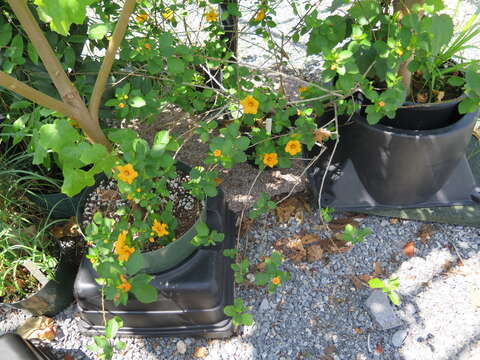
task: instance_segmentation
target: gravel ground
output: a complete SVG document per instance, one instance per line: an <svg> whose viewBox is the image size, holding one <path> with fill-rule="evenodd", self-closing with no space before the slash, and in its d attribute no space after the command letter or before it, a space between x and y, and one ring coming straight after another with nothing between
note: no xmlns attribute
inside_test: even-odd
<svg viewBox="0 0 480 360"><path fill-rule="evenodd" d="M295 264L288 260L283 265L292 275L292 280L285 284L276 294L268 296L262 289L239 287L236 294L245 300L256 320L254 325L243 329L241 335L226 340L143 338L125 338L128 344L126 352L115 358L120 359L191 359L196 347L207 347L209 354L207 359L403 359L407 360L440 359L454 359L471 360L480 358L480 300L475 297L475 289L480 290L480 229L435 224L431 237L425 244L416 237L422 223L411 221L400 221L393 225L385 218L371 216L360 220L362 224L371 228L374 233L347 253L324 256L319 262ZM357 287L351 277L373 273L375 262L380 263L384 273L381 278L399 277L402 305L394 310L404 324L399 328L384 331L379 328L368 313L365 302L372 290L365 286ZM305 217L303 224L293 218L287 223L278 224L274 215L265 217L256 223L241 241L247 245L249 259L253 260L261 254L270 254L276 240L297 234L320 233L317 213ZM55 317L60 329L56 340L51 344L60 356L70 354L76 359L95 359L86 348L91 339L78 334L77 323L72 307ZM25 312L7 309L0 316L0 333L12 331L29 316ZM406 330L405 342L398 347L393 345L392 336L400 330ZM415 257L405 256L401 248L409 241L415 241ZM178 341L183 341L186 346L186 354L180 355L177 350Z"/></svg>
<svg viewBox="0 0 480 360"><path fill-rule="evenodd" d="M424 243L415 236L423 223L411 221L399 221L393 225L387 218L371 216L362 219L362 224L371 228L374 233L346 253L326 256L317 262L295 264L287 259L283 267L292 274L292 279L271 296L255 288L238 288L235 294L245 300L256 320L254 325L243 329L240 335L224 340L157 338L125 338L127 345L125 353L117 355L115 359L192 359L196 348L205 346L209 354L205 359L280 359L363 360L368 359L443 360L469 360L480 359L480 257L480 230L476 228L434 224L435 229L430 239ZM351 280L356 276L373 273L375 263L380 263L384 273L383 278L394 276L399 277L402 305L394 310L404 325L390 330L381 330L368 313L365 303L372 290ZM318 226L319 216L315 213L305 216L303 224L292 218L288 223L278 224L275 215L267 216L258 221L242 239L242 244L247 247L247 257L252 260L261 255L271 253L274 241L297 234L322 233ZM96 358L86 349L92 339L79 335L73 306L54 318L59 326L57 338L50 344L61 358L67 353L77 360ZM321 60L314 59L305 60L303 44L286 48L287 53L292 54L291 63L306 78L314 78ZM258 43L258 39L248 39L239 44L241 60L257 66L273 64L269 55L260 51L252 51L251 42ZM18 310L0 309L0 334L13 331L30 315ZM279 2L277 13L281 23L274 31L275 37L281 40L281 31L290 27L293 19L288 16L287 1ZM476 1L464 1L457 17L465 18L474 13L480 2ZM408 241L415 241L415 256L404 255L403 248ZM457 1L449 0L452 9Z"/></svg>

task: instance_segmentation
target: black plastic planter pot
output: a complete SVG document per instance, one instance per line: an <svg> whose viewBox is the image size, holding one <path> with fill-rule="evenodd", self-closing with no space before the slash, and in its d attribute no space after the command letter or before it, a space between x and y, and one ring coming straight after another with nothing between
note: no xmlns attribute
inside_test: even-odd
<svg viewBox="0 0 480 360"><path fill-rule="evenodd" d="M161 271L153 271L153 266L143 270L154 275L153 286L157 288L159 295L157 301L149 304L140 303L132 296L126 306L115 306L111 301L105 301L104 305L108 317L117 315L122 317L125 326L119 331L121 335L163 336L191 336L226 337L232 334L232 325L230 319L223 314L223 307L233 303L233 273L230 267L231 261L223 255L223 249L235 247L235 235L234 214L227 209L223 194L220 189L216 198L207 198L205 209L205 221L210 229L225 233L224 242L212 247L195 248L186 258L178 260L176 264ZM81 332L92 335L104 331L100 288L95 280L96 274L89 261L84 258L75 281L74 292L81 318ZM166 255L155 252L155 256L151 254L152 260L162 264Z"/></svg>
<svg viewBox="0 0 480 360"><path fill-rule="evenodd" d="M9 333L0 337L0 353L2 359L15 360L57 360L57 358L49 351L43 348L35 347L32 343L16 334Z"/></svg>
<svg viewBox="0 0 480 360"><path fill-rule="evenodd" d="M465 156L465 149L471 137L471 133L477 117L476 112L461 116L457 114L455 123L442 128L421 131L398 129L380 124L370 126L361 115L354 115L349 124L341 127L339 145L328 170L322 196L322 205L346 210L443 206L471 204L476 184ZM317 199L326 168L328 153L308 172L311 188Z"/></svg>
<svg viewBox="0 0 480 360"><path fill-rule="evenodd" d="M457 121L458 117L456 113L458 104L463 100L464 96L462 96L455 99L439 103L416 104L412 103L405 103L403 107L399 108L394 119L390 119L387 117L381 119L380 124L398 129L411 130L431 130L443 128L453 124Z"/></svg>
<svg viewBox="0 0 480 360"><path fill-rule="evenodd" d="M69 197L62 193L54 193L48 194L37 193L29 195L29 199L34 202L38 205L47 210L52 218L63 219L69 218L76 215L76 213L79 203L81 197L81 193L76 195L73 197Z"/></svg>
<svg viewBox="0 0 480 360"><path fill-rule="evenodd" d="M74 300L73 293L73 286L76 275L77 268L72 259L62 255L55 274L55 278L46 283L39 291L23 300L13 303L4 303L4 305L28 311L37 316L41 315L54 316L71 304Z"/></svg>

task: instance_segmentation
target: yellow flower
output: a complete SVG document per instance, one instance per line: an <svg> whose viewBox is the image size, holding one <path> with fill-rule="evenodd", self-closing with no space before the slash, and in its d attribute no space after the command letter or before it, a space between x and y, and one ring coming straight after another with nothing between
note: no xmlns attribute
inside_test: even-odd
<svg viewBox="0 0 480 360"><path fill-rule="evenodd" d="M263 163L268 166L272 168L276 165L278 164L278 155L275 153L267 153L263 155Z"/></svg>
<svg viewBox="0 0 480 360"><path fill-rule="evenodd" d="M149 240L149 242L153 243L154 241L155 243L155 239L152 237L150 237Z"/></svg>
<svg viewBox="0 0 480 360"><path fill-rule="evenodd" d="M124 95L123 98L123 99L127 100L125 99L128 99L128 95Z"/></svg>
<svg viewBox="0 0 480 360"><path fill-rule="evenodd" d="M402 49L398 48L394 51L400 56L403 56L404 53Z"/></svg>
<svg viewBox="0 0 480 360"><path fill-rule="evenodd" d="M117 289L123 290L125 292L131 291L130 290L132 286L131 285L126 279L123 275L120 275L120 278L122 282L123 283L119 285L118 284Z"/></svg>
<svg viewBox="0 0 480 360"><path fill-rule="evenodd" d="M306 86L302 87L299 87L298 90L299 93L302 93L308 90L309 88Z"/></svg>
<svg viewBox="0 0 480 360"><path fill-rule="evenodd" d="M123 230L118 236L117 240L114 244L114 253L118 255L118 260L121 261L128 261L129 257L135 252L135 249L125 244L126 239L128 232L128 230Z"/></svg>
<svg viewBox="0 0 480 360"><path fill-rule="evenodd" d="M137 187L136 192L140 193L138 192L141 192L141 190L142 189L138 188Z"/></svg>
<svg viewBox="0 0 480 360"><path fill-rule="evenodd" d="M125 108L125 104L123 103L119 103L118 107L122 109Z"/></svg>
<svg viewBox="0 0 480 360"><path fill-rule="evenodd" d="M133 200L133 197L131 195L127 195L127 200L129 200L129 201Z"/></svg>
<svg viewBox="0 0 480 360"><path fill-rule="evenodd" d="M377 104L381 107L384 107L385 105L386 104L382 101L381 101Z"/></svg>
<svg viewBox="0 0 480 360"><path fill-rule="evenodd" d="M95 258L91 258L90 261L93 265L97 263L98 260Z"/></svg>
<svg viewBox="0 0 480 360"><path fill-rule="evenodd" d="M272 278L271 282L275 285L279 285L281 282L280 276L279 278L278 276L273 278Z"/></svg>
<svg viewBox="0 0 480 360"><path fill-rule="evenodd" d="M218 16L217 12L213 9L207 13L206 12L205 17L208 22L214 22L216 21Z"/></svg>
<svg viewBox="0 0 480 360"><path fill-rule="evenodd" d="M147 14L140 14L135 18L138 23L142 23L146 20L148 19L149 15Z"/></svg>
<svg viewBox="0 0 480 360"><path fill-rule="evenodd" d="M144 46L145 49L150 50L151 50L151 45L149 43L145 43Z"/></svg>
<svg viewBox="0 0 480 360"><path fill-rule="evenodd" d="M138 175L138 172L135 171L132 164L128 164L124 166L117 166L116 168L120 173L118 174L118 178L123 181L129 184L132 184L135 179Z"/></svg>
<svg viewBox="0 0 480 360"><path fill-rule="evenodd" d="M172 21L174 16L174 12L169 8L166 8L165 10L166 11L162 13L162 16L165 20Z"/></svg>
<svg viewBox="0 0 480 360"><path fill-rule="evenodd" d="M244 98L244 99L240 101L241 106L242 105L244 113L247 114L257 114L258 110L259 103L255 98L250 95L249 95Z"/></svg>
<svg viewBox="0 0 480 360"><path fill-rule="evenodd" d="M293 156L300 152L301 152L301 145L299 141L297 140L291 140L286 144L285 148L285 152L286 152Z"/></svg>
<svg viewBox="0 0 480 360"><path fill-rule="evenodd" d="M153 224L152 229L157 235L159 237L161 237L169 234L168 230L167 232L167 226L169 225L160 222L155 219Z"/></svg>
<svg viewBox="0 0 480 360"><path fill-rule="evenodd" d="M222 151L218 149L216 149L215 151L214 149L213 155L216 157L220 157L222 155Z"/></svg>
<svg viewBox="0 0 480 360"><path fill-rule="evenodd" d="M330 68L332 71L338 70L337 69L337 65L336 64L332 64Z"/></svg>
<svg viewBox="0 0 480 360"><path fill-rule="evenodd" d="M264 9L260 9L257 13L255 17L255 21L262 21L265 17L265 11Z"/></svg>

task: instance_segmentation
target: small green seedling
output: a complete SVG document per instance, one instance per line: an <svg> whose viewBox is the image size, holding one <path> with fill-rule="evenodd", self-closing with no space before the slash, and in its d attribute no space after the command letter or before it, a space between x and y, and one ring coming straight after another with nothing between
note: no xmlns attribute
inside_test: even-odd
<svg viewBox="0 0 480 360"><path fill-rule="evenodd" d="M203 222L199 222L195 227L197 234L191 241L192 244L197 247L202 246L212 246L219 242L222 242L224 239L224 234L220 233L216 230L210 231L207 225Z"/></svg>
<svg viewBox="0 0 480 360"><path fill-rule="evenodd" d="M377 278L372 278L368 283L371 288L381 289L382 291L386 293L392 303L397 306L400 305L401 302L399 294L395 291L399 288L399 282L398 278L393 278L383 281Z"/></svg>
<svg viewBox="0 0 480 360"><path fill-rule="evenodd" d="M252 315L246 312L246 308L244 304L242 299L238 298L235 298L234 305L225 306L224 311L225 315L231 317L233 322L234 326L246 325L247 326L252 325L254 321Z"/></svg>
<svg viewBox="0 0 480 360"><path fill-rule="evenodd" d="M274 251L271 256L265 259L264 264L264 271L256 273L255 278L255 284L261 286L267 285L268 290L269 294L274 293L279 286L290 279L290 273L283 271L279 269L283 261L281 254L275 251Z"/></svg>
<svg viewBox="0 0 480 360"><path fill-rule="evenodd" d="M342 238L345 242L349 242L353 244L359 243L364 241L365 237L373 233L371 229L367 227L361 228L357 228L351 225L352 224L347 224L345 227L344 233L342 234Z"/></svg>

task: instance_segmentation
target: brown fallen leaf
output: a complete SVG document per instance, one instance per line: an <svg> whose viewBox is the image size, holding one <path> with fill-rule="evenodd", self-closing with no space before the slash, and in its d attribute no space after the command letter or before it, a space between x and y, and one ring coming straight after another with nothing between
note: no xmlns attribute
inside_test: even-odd
<svg viewBox="0 0 480 360"><path fill-rule="evenodd" d="M295 196L291 196L285 200L280 203L276 208L276 214L278 218L279 222L287 222L292 215L299 216L298 213L302 211L302 220L303 218L303 208L304 210L303 202Z"/></svg>
<svg viewBox="0 0 480 360"><path fill-rule="evenodd" d="M418 93L416 97L417 102L420 103L426 103L428 100L428 94L426 93Z"/></svg>
<svg viewBox="0 0 480 360"><path fill-rule="evenodd" d="M431 224L422 224L418 231L417 232L416 236L418 237L423 244L426 244L431 237L435 232L436 231L435 227Z"/></svg>
<svg viewBox="0 0 480 360"><path fill-rule="evenodd" d="M361 329L357 327L358 328L354 328L355 333L359 335L363 334L363 331Z"/></svg>
<svg viewBox="0 0 480 360"><path fill-rule="evenodd" d="M445 95L445 92L443 91L436 90L432 90L433 95L434 94L436 98L436 102L438 103L442 102L443 99Z"/></svg>
<svg viewBox="0 0 480 360"><path fill-rule="evenodd" d="M64 356L64 360L75 360L73 356L69 354L65 354Z"/></svg>
<svg viewBox="0 0 480 360"><path fill-rule="evenodd" d="M207 348L205 347L196 347L194 353L194 357L197 358L204 358L208 356L209 352Z"/></svg>
<svg viewBox="0 0 480 360"><path fill-rule="evenodd" d="M307 261L310 263L315 262L319 260L323 257L323 250L321 246L319 245L314 245L307 248Z"/></svg>
<svg viewBox="0 0 480 360"><path fill-rule="evenodd" d="M255 222L255 220L250 218L246 217L243 218L241 226L240 225L240 217L238 217L237 220L237 225L236 223L237 228L240 227L240 235L241 237L247 233Z"/></svg>
<svg viewBox="0 0 480 360"><path fill-rule="evenodd" d="M378 354L382 354L384 351L382 345L379 343L377 343L375 350L376 353Z"/></svg>
<svg viewBox="0 0 480 360"><path fill-rule="evenodd" d="M314 133L314 137L316 142L321 143L325 140L329 139L332 135L332 133L328 130L325 128L318 128Z"/></svg>
<svg viewBox="0 0 480 360"><path fill-rule="evenodd" d="M286 238L283 238L274 243L274 247L279 251L286 257L295 263L298 263L306 260L306 256L307 254L302 242L299 238L290 239Z"/></svg>
<svg viewBox="0 0 480 360"><path fill-rule="evenodd" d="M399 221L399 219L397 218L390 218L389 222L390 222L391 225L394 225L398 223Z"/></svg>
<svg viewBox="0 0 480 360"><path fill-rule="evenodd" d="M414 241L410 241L406 243L403 248L403 251L406 256L413 257L415 252L415 245Z"/></svg>
<svg viewBox="0 0 480 360"><path fill-rule="evenodd" d="M363 284L361 280L356 276L351 276L350 278L353 284L357 290L359 290L363 288Z"/></svg>
<svg viewBox="0 0 480 360"><path fill-rule="evenodd" d="M100 198L102 200L109 201L118 200L121 198L119 192L116 190L106 189L102 189L98 188L96 192Z"/></svg>
<svg viewBox="0 0 480 360"><path fill-rule="evenodd" d="M374 270L373 277L381 277L379 276L383 275L383 270L380 262L375 262L374 265Z"/></svg>
<svg viewBox="0 0 480 360"><path fill-rule="evenodd" d="M480 140L480 131L478 127L474 128L472 131L472 135L478 140Z"/></svg>
<svg viewBox="0 0 480 360"><path fill-rule="evenodd" d="M38 339L42 340L51 341L55 338L57 330L57 326L52 318L44 316L40 316L38 317L32 317L28 319L17 329L16 333L26 340L31 339Z"/></svg>
<svg viewBox="0 0 480 360"><path fill-rule="evenodd" d="M328 224L331 229L335 231L342 231L346 228L344 227L349 224L355 227L359 227L361 225L358 221L353 218L342 218L338 219L334 219Z"/></svg>
<svg viewBox="0 0 480 360"><path fill-rule="evenodd" d="M363 275L359 275L358 278L362 281L367 284L369 280L373 279L371 278L373 277L367 274L361 274Z"/></svg>
<svg viewBox="0 0 480 360"><path fill-rule="evenodd" d="M75 237L81 234L79 232L79 227L76 221L76 217L71 217L68 222L65 223L54 227L50 230L51 234L57 239L60 239L66 237Z"/></svg>
<svg viewBox="0 0 480 360"><path fill-rule="evenodd" d="M335 353L337 350L336 346L332 345L329 346L328 346L324 349L324 353L327 355L329 355Z"/></svg>

